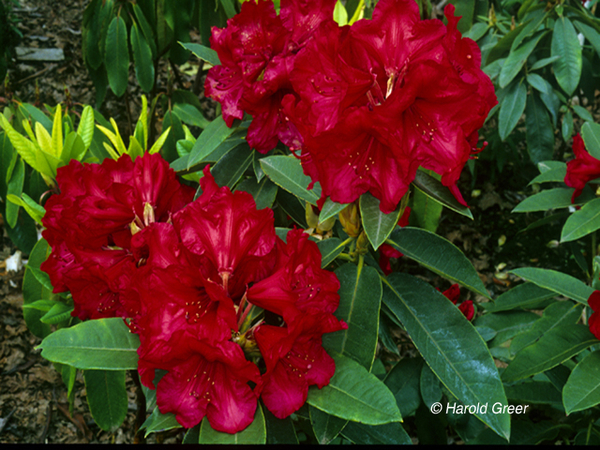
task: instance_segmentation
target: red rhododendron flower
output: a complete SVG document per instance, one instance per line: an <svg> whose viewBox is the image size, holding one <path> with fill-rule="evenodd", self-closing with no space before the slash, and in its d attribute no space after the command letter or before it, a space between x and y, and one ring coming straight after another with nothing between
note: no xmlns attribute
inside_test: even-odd
<svg viewBox="0 0 600 450"><path fill-rule="evenodd" d="M321 254L316 244L308 239L308 235L301 230L297 229L288 232L286 246L280 255L278 266L272 275L255 284L249 288L247 295L249 302L283 317L286 322L293 320L296 316L311 313L332 313L336 310L339 303L339 282L335 274L321 268Z"/></svg>
<svg viewBox="0 0 600 450"><path fill-rule="evenodd" d="M458 305L458 308L469 321L474 317L475 312L473 302L472 300L467 300ZM443 294L445 296L456 306L460 295L460 288L458 284L452 284L450 288L444 291Z"/></svg>
<svg viewBox="0 0 600 450"><path fill-rule="evenodd" d="M325 314L308 314L298 317L285 328L267 325L260 325L254 334L257 343L265 362L267 369L263 377L263 386L261 397L269 410L278 418L284 418L296 411L305 403L308 393L308 387L315 384L320 388L328 384L335 371L335 363L322 347L322 334L332 332L347 328L346 324L337 320L333 315Z"/></svg>
<svg viewBox="0 0 600 450"><path fill-rule="evenodd" d="M393 258L399 258L404 255L399 251L389 244L383 243L379 248L379 265L384 274L388 275L392 273L391 260ZM410 207L406 207L403 213L398 222L398 226L403 227L408 226L411 209Z"/></svg>
<svg viewBox="0 0 600 450"><path fill-rule="evenodd" d="M114 286L119 278L122 284L127 284L122 278L128 270L133 269L133 259L129 251L133 231L138 230L156 221L167 221L176 212L192 200L194 193L192 188L180 184L175 173L161 156L147 154L133 161L127 154L116 160L106 159L100 164L82 164L74 160L57 171L57 184L61 191L58 195L51 196L46 203L43 224L46 228L42 234L53 250L47 261L40 267L49 274L55 292L72 291L75 307L73 314L82 319L120 316L125 318L127 314L120 300L120 288Z"/></svg>
<svg viewBox="0 0 600 450"><path fill-rule="evenodd" d="M282 0L279 17L275 11L273 3L269 0L243 2L240 14L228 20L226 29L212 28L211 47L218 52L221 65L210 69L205 85L205 95L218 101L222 104L223 118L230 127L235 118L241 119L245 111L254 117L247 134L248 143L259 152L265 153L274 148L279 139L287 144L297 141L296 131L289 128L288 121L282 110L281 101L284 96L293 92L289 77L296 54L305 44L322 22L334 22L332 18L335 0L308 1L304 0Z"/></svg>
<svg viewBox="0 0 600 450"><path fill-rule="evenodd" d="M218 188L207 166L204 171L204 177L199 181L204 194L174 217L174 222L184 246L192 253L200 257L203 275L208 279L223 284L228 294L233 298L239 299L245 291L248 284L265 278L271 272L276 260L276 236L274 228L273 210L269 209L257 210L255 202L251 195L242 191L231 192L228 187Z"/></svg>
<svg viewBox="0 0 600 450"><path fill-rule="evenodd" d="M589 318L588 322L589 328L592 333L598 339L600 339L600 291L595 290L588 299L588 303L590 307L594 312L592 314Z"/></svg>
<svg viewBox="0 0 600 450"><path fill-rule="evenodd" d="M565 184L570 187L575 188L572 198L572 203L574 203L576 198L580 195L587 182L600 177L600 161L589 154L585 147L583 140L578 133L573 139L573 150L576 158L567 163L567 173L564 180Z"/></svg>
<svg viewBox="0 0 600 450"><path fill-rule="evenodd" d="M189 338L183 344L188 350L186 356L170 368L157 385L157 404L162 414L173 412L178 422L184 427L191 428L197 424L206 416L213 429L228 433L236 433L244 429L253 421L257 403L257 396L248 384L249 380L260 386L260 375L257 367L245 358L243 351L238 345L227 341L209 345Z"/></svg>
<svg viewBox="0 0 600 450"><path fill-rule="evenodd" d="M300 101L288 95L283 102L286 112L302 136L302 161L305 173L321 183L323 200L328 196L339 203L349 203L368 191L381 200L381 211L388 213L394 210L411 183L420 165L442 175L442 183L450 188L460 202L465 203L456 186L462 168L475 149L478 128L482 126L490 109L497 103L492 83L480 68L480 53L476 44L468 39L462 39L456 28L457 21L452 4L446 7L447 28L438 20L420 21L417 4L410 0L381 0L376 6L372 20L360 20L349 28L320 27L313 38L297 56L291 78L293 87Z"/></svg>

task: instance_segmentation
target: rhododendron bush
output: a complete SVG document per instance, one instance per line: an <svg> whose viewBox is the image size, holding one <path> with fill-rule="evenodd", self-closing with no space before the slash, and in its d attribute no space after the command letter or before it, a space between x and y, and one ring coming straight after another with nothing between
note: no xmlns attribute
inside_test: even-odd
<svg viewBox="0 0 600 450"><path fill-rule="evenodd" d="M600 404L578 391L593 357L586 358L581 372L565 363L598 342L598 261L592 287L559 272L536 268L513 269L526 282L493 299L472 263L459 248L435 232L442 211L474 219L458 184L465 165L490 151L482 127L511 93L498 96L487 66L489 51L461 33L461 18L453 4L444 6L444 20L421 18L429 2L378 0L370 17L362 17L364 1L349 18L343 3L335 0L246 0L233 8L225 27L212 27L210 45L181 44L209 64L204 94L218 105L215 119L190 121L204 129L198 136L178 119L169 99L162 134L153 141L146 96L133 134L124 140L115 123L86 106L73 126L73 110L54 109L52 121L33 106L0 116L0 124L15 151L16 171L26 162L41 176L48 189L40 205L25 193L8 192L10 223L15 222L21 207L38 223L42 236L31 252L24 280L24 316L31 331L41 339L42 356L53 362L68 387L71 403L77 372L83 371L91 414L102 430L115 431L127 414L126 370L137 385L143 434L185 427L186 443L328 443L342 438L355 443L411 443L412 433L404 419L429 420L449 405L482 405L467 415L441 413L465 442L496 443L511 440L511 403L533 402L554 384L568 414ZM599 229L598 206L588 185L600 179L600 130L588 122L573 139L574 158L568 163L548 161L535 183L564 182L569 188L534 195L517 206L516 213L575 206L563 229L562 241L576 240ZM409 259L437 278L431 283L406 263ZM410 351L399 354L397 336L410 344ZM543 317L520 309L543 308ZM532 386L537 397L517 394ZM522 419L513 429L523 431L528 425ZM546 355L554 345L562 356ZM571 324L558 328L552 319Z"/></svg>

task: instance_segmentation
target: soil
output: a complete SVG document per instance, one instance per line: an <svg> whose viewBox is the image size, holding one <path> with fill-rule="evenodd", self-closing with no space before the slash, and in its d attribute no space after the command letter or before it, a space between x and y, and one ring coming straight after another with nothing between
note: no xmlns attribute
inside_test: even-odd
<svg viewBox="0 0 600 450"><path fill-rule="evenodd" d="M128 374L129 410L127 418L121 427L113 433L102 431L93 421L85 398L85 386L81 376L76 382L73 410L69 411L66 388L52 364L43 358L36 347L41 341L30 333L23 320L21 285L23 274L22 270L0 273L0 443L136 443L137 416L136 385ZM464 251L473 263L493 298L518 281L507 272L514 268L527 265L558 269L582 278L583 273L572 257L569 248L554 244L560 235L560 223L526 232L521 231L542 216L538 214L510 214L515 205L529 194L526 185L537 173L533 165L518 161L508 162L500 173L496 168L496 160L483 160L478 162L475 176L465 169L459 185L472 211L474 221L445 210L438 231ZM25 102L54 105L65 100L67 95L76 103L95 104L95 93L81 56L81 20L87 0L20 0L20 7L13 12L19 20L18 26L24 36L21 46L64 49L65 60L58 62L27 62L15 61L9 69L9 89L15 97ZM127 121L121 102L109 92L102 108L105 117L114 117L119 124ZM147 443L180 443L184 432L176 431L150 435ZM0 261L4 261L17 250L5 236ZM428 272L421 273L435 286L445 289L449 286L448 282ZM194 79L183 76L182 88L190 89ZM419 271L415 264L403 258L398 262ZM130 99L139 98L138 92L131 92ZM464 301L472 294L463 291ZM0 97L7 94L0 86ZM473 297L476 303L486 299Z"/></svg>

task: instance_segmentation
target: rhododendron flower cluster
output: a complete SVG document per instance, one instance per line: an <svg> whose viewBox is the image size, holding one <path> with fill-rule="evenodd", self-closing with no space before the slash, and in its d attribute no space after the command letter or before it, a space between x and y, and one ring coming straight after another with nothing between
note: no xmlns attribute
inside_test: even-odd
<svg viewBox="0 0 600 450"><path fill-rule="evenodd" d="M392 212L406 193L420 166L440 174L441 180L461 203L466 204L456 185L463 167L472 154L477 152L478 132L491 109L497 102L492 83L480 68L481 56L475 41L462 37L458 29L453 5L446 5L447 27L439 20L420 20L418 5L414 0L379 0L371 18L360 20L349 26L339 27L331 18L334 1L311 2L282 0L280 16L276 16L270 1L244 2L240 14L229 21L226 29L213 29L213 47L218 53L223 65L211 69L206 83L207 95L221 102L224 119L229 123L245 111L255 116L247 139L251 145L263 153L273 148L278 139L299 153L305 173L322 186L321 205L328 196L335 202L350 203L367 191L381 200L380 207L384 213ZM307 22L311 25L300 37L291 25ZM257 21L259 11L263 12L265 19Z"/></svg>
<svg viewBox="0 0 600 450"><path fill-rule="evenodd" d="M600 339L600 291L595 290L588 299L588 304L593 312L590 316L588 322L589 328L592 333L598 339Z"/></svg>
<svg viewBox="0 0 600 450"><path fill-rule="evenodd" d="M576 199L582 192L586 184L590 181L600 177L600 161L592 156L586 149L583 140L578 133L573 139L573 150L576 158L567 163L567 172L564 181L566 185L575 189L572 196L572 204Z"/></svg>
<svg viewBox="0 0 600 450"><path fill-rule="evenodd" d="M285 418L305 404L309 385L326 386L335 371L334 361L321 346L322 335L348 327L333 315L339 303L339 282L334 274L321 268L321 252L302 230L290 230L286 243L275 234L272 209L257 210L252 195L218 187L207 166L200 182L202 193L193 201L194 190L178 182L175 174L159 155L145 155L133 161L126 154L117 161L106 160L101 164L72 163L58 170L57 183L61 192L47 200L43 234L53 251L42 267L49 275L56 292L71 291L75 307L73 314L82 319L121 317L140 339L138 369L143 385L157 389L157 404L162 413L172 412L182 426L193 427L206 416L213 429L234 434L252 423L259 396L276 417ZM167 372L154 386L157 370Z"/></svg>

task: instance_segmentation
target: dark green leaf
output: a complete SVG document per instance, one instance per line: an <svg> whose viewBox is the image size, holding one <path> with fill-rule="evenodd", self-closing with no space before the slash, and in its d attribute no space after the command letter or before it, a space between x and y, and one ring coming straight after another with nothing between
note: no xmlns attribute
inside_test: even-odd
<svg viewBox="0 0 600 450"><path fill-rule="evenodd" d="M104 60L107 71L109 85L117 97L121 97L126 91L128 82L129 64L129 57L127 37L127 29L124 20L120 16L115 16L110 23L107 34Z"/></svg>
<svg viewBox="0 0 600 450"><path fill-rule="evenodd" d="M323 222L332 217L336 215L345 208L347 207L347 204L341 204L334 202L328 197L325 201L319 215L319 223Z"/></svg>
<svg viewBox="0 0 600 450"><path fill-rule="evenodd" d="M319 444L324 445L328 444L336 438L337 438L340 432L349 422L348 420L333 416L309 405L309 414L314 434Z"/></svg>
<svg viewBox="0 0 600 450"><path fill-rule="evenodd" d="M42 350L42 356L50 361L64 363L80 369L93 369L118 370L137 369L139 337L131 332L120 317L83 322L69 328L59 329L45 338L39 346Z"/></svg>
<svg viewBox="0 0 600 450"><path fill-rule="evenodd" d="M392 393L386 387L375 375L371 374L362 366L352 359L341 355L335 355L334 359L336 367L336 371L329 384L320 389L315 386L309 388L307 403L312 406L334 416L371 425L379 425L402 420L401 416Z"/></svg>
<svg viewBox="0 0 600 450"><path fill-rule="evenodd" d="M196 55L199 58L215 66L220 65L221 63L218 56L217 52L208 47L199 44L193 43L187 43L179 42L179 44Z"/></svg>
<svg viewBox="0 0 600 450"><path fill-rule="evenodd" d="M255 199L257 209L270 208L275 200L278 190L277 186L265 177L261 182L257 182L255 178L248 178L237 184L236 190L244 191L250 193Z"/></svg>
<svg viewBox="0 0 600 450"><path fill-rule="evenodd" d="M527 282L516 286L501 295L486 309L490 312L495 312L506 311L518 308L530 309L534 309L535 306L546 300L556 296L556 292L537 286L536 284Z"/></svg>
<svg viewBox="0 0 600 450"><path fill-rule="evenodd" d="M160 413L158 407L155 407L150 415L140 427L140 429L145 429L145 437L147 437L150 433L169 430L179 428L182 426L177 422L176 417L173 413L168 413L164 414Z"/></svg>
<svg viewBox="0 0 600 450"><path fill-rule="evenodd" d="M573 357L590 346L599 342L590 332L588 327L584 325L569 325L551 329L536 342L517 353L515 357L502 374L503 381L508 382L516 381L545 371Z"/></svg>
<svg viewBox="0 0 600 450"><path fill-rule="evenodd" d="M212 428L206 417L201 421L199 440L199 444L225 445L237 444L252 445L265 444L267 439L266 434L266 427L265 418L260 404L258 403L253 422L248 427L238 433L232 434L217 431Z"/></svg>
<svg viewBox="0 0 600 450"><path fill-rule="evenodd" d="M576 211L569 217L565 223L561 233L561 243L577 240L599 229L600 227L600 198L597 198L583 205L580 210Z"/></svg>
<svg viewBox="0 0 600 450"><path fill-rule="evenodd" d="M581 135L583 139L586 149L590 155L597 159L600 159L600 125L592 122L587 122L582 125L581 130Z"/></svg>
<svg viewBox="0 0 600 450"><path fill-rule="evenodd" d="M587 356L576 365L564 386L563 395L563 403L567 414L577 411L581 411L595 406L600 403L600 351L595 351Z"/></svg>
<svg viewBox="0 0 600 450"><path fill-rule="evenodd" d="M447 187L443 185L440 181L423 171L419 170L416 173L413 183L415 186L431 198L448 208L473 220L473 217L469 208L459 203Z"/></svg>
<svg viewBox="0 0 600 450"><path fill-rule="evenodd" d="M527 97L527 101L525 113L526 115L526 133L527 147L531 160L536 164L541 161L552 159L554 148L554 136L552 124L547 110L543 103L536 94L532 94Z"/></svg>
<svg viewBox="0 0 600 450"><path fill-rule="evenodd" d="M61 302L55 302L55 304L43 317L39 318L42 323L53 324L57 324L64 321L69 319L74 308Z"/></svg>
<svg viewBox="0 0 600 450"><path fill-rule="evenodd" d="M522 405L537 404L548 404L560 408L562 407L561 393L549 382L545 381L528 381L526 382L508 386L505 387L506 393L508 399L522 404Z"/></svg>
<svg viewBox="0 0 600 450"><path fill-rule="evenodd" d="M420 358L403 358L388 372L384 380L386 385L394 395L402 415L405 418L414 414L421 402L420 389L420 376L424 361Z"/></svg>
<svg viewBox="0 0 600 450"><path fill-rule="evenodd" d="M523 44L519 48L511 50L501 70L499 78L499 86L502 88L506 87L514 78L519 72L527 60L527 59L539 42L542 37L548 32L544 31L539 33Z"/></svg>
<svg viewBox="0 0 600 450"><path fill-rule="evenodd" d="M484 341L464 315L444 296L427 283L407 274L393 273L388 278L384 288L384 302L402 323L420 352L438 378L454 396L469 405L499 402L506 405L504 390L494 362ZM477 416L500 435L506 437L510 436L510 416L506 414L493 414L489 412Z"/></svg>
<svg viewBox="0 0 600 450"><path fill-rule="evenodd" d="M500 138L504 141L510 134L516 126L524 112L527 99L527 89L522 79L517 81L516 81L507 88L507 92L500 107L498 127Z"/></svg>
<svg viewBox="0 0 600 450"><path fill-rule="evenodd" d="M267 444L299 444L298 440L292 419L290 417L283 419L279 419L272 414L267 408L263 408L263 412L265 417Z"/></svg>
<svg viewBox="0 0 600 450"><path fill-rule="evenodd" d="M253 160L253 153L247 145L239 145L227 153L213 166L211 170L216 182L219 187L227 186L232 189L242 176Z"/></svg>
<svg viewBox="0 0 600 450"><path fill-rule="evenodd" d="M204 160L213 152L234 132L237 127L235 124L230 129L220 115L218 115L203 131L198 138L189 156L187 163L187 170L199 162Z"/></svg>
<svg viewBox="0 0 600 450"><path fill-rule="evenodd" d="M424 403L429 409L435 403L439 402L442 398L443 394L441 388L440 382L437 377L429 367L427 364L424 364L421 371L420 378L420 393Z"/></svg>
<svg viewBox="0 0 600 450"><path fill-rule="evenodd" d="M512 338L519 333L531 327L532 323L539 320L539 316L533 312L521 311L507 311L503 312L486 314L476 319L475 323L477 327L488 327L496 331L496 335L489 344L490 348L497 346Z"/></svg>
<svg viewBox="0 0 600 450"><path fill-rule="evenodd" d="M400 204L393 213L385 214L380 210L380 201L368 192L361 195L359 201L362 224L365 232L375 251L381 246L392 232L396 226L400 217L401 209Z"/></svg>
<svg viewBox="0 0 600 450"><path fill-rule="evenodd" d="M587 306L587 300L594 290L579 280L567 274L553 270L538 268L526 267L524 268L514 269L510 272L526 280L534 283L541 287L551 290L583 304Z"/></svg>
<svg viewBox="0 0 600 450"><path fill-rule="evenodd" d="M561 58L556 60L553 64L554 74L558 83L565 92L570 96L575 92L580 80L582 67L582 49L574 27L570 20L564 16L556 20L552 37L551 48L551 52L552 56L561 56Z"/></svg>
<svg viewBox="0 0 600 450"><path fill-rule="evenodd" d="M359 266L348 262L334 272L340 282L340 303L334 315L348 324L347 329L329 333L323 336L323 344L326 349L351 357L370 371L374 360L378 338L379 314L382 291L380 277L374 268L365 265Z"/></svg>
<svg viewBox="0 0 600 450"><path fill-rule="evenodd" d="M387 241L406 256L418 262L434 272L490 299L490 297L476 271L470 262L460 250L449 241L431 232L411 227L397 228Z"/></svg>
<svg viewBox="0 0 600 450"><path fill-rule="evenodd" d="M311 183L311 178L304 174L299 158L292 156L288 156L276 155L263 158L260 161L260 165L268 177L277 185L300 199L304 200L315 206L317 201L321 195L321 189L319 184L315 183L314 188L309 190L308 187Z"/></svg>
<svg viewBox="0 0 600 450"><path fill-rule="evenodd" d="M357 445L408 445L412 444L411 439L404 429L401 423L397 422L375 426L370 426L355 422L349 422L342 431L342 435Z"/></svg>
<svg viewBox="0 0 600 450"><path fill-rule="evenodd" d="M571 200L574 190L573 188L554 188L542 191L527 198L517 205L511 212L522 212L543 211L547 211L551 209L566 208L572 205ZM589 196L580 195L576 200L574 204L580 204L580 202L589 200Z"/></svg>
<svg viewBox="0 0 600 450"><path fill-rule="evenodd" d="M152 51L143 33L138 31L137 24L133 22L130 33L131 46L133 51L133 55L135 64L135 69L136 77L140 86L144 92L150 92L154 85L154 66L152 58Z"/></svg>
<svg viewBox="0 0 600 450"><path fill-rule="evenodd" d="M25 175L25 165L22 158L18 158L11 175L10 179L7 184L7 195L13 195L20 199L23 190ZM5 203L5 217L8 224L11 228L16 228L18 216L20 206L10 201Z"/></svg>
<svg viewBox="0 0 600 450"><path fill-rule="evenodd" d="M347 244L343 242L337 238L329 238L316 242L322 255L322 261L321 265L323 269L336 258L344 249Z"/></svg>
<svg viewBox="0 0 600 450"><path fill-rule="evenodd" d="M87 399L91 414L98 426L105 431L114 432L123 422L127 416L128 398L125 383L125 371L105 370L85 370L84 375Z"/></svg>
<svg viewBox="0 0 600 450"><path fill-rule="evenodd" d="M193 105L185 103L178 103L174 105L173 110L181 120L187 124L199 127L200 128L206 128L210 122L206 119L200 111Z"/></svg>

